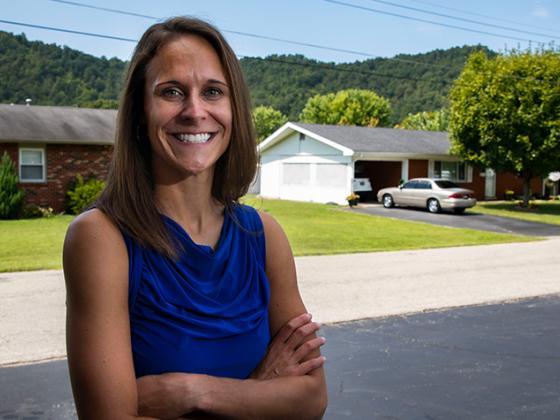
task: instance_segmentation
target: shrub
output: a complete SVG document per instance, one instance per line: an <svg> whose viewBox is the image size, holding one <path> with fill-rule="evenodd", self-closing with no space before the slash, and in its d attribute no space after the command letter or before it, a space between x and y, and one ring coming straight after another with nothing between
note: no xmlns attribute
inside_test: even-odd
<svg viewBox="0 0 560 420"><path fill-rule="evenodd" d="M18 181L18 178L14 164L6 152L5 151L0 161L0 219L8 219L17 217L23 205L24 193L18 189L17 185Z"/></svg>
<svg viewBox="0 0 560 420"><path fill-rule="evenodd" d="M52 207L42 207L35 204L31 204L24 207L22 213L23 218L42 218L40 217L49 218L55 215Z"/></svg>
<svg viewBox="0 0 560 420"><path fill-rule="evenodd" d="M105 186L105 181L93 178L89 178L86 182L81 175L77 175L76 180L74 184L67 193L67 209L72 214L78 214L83 211L92 204L98 197L104 188Z"/></svg>
<svg viewBox="0 0 560 420"><path fill-rule="evenodd" d="M42 217L42 214L38 206L34 204L30 204L30 205L24 207L22 213L22 217L27 219L34 218L38 218Z"/></svg>
<svg viewBox="0 0 560 420"><path fill-rule="evenodd" d="M505 200L509 201L513 201L515 197L515 192L512 190L506 190L504 194Z"/></svg>

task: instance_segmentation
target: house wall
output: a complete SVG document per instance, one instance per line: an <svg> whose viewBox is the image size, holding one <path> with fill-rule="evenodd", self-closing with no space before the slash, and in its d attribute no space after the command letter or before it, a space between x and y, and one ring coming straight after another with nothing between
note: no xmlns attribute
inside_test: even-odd
<svg viewBox="0 0 560 420"><path fill-rule="evenodd" d="M308 137L301 138L299 133L293 133L282 142L268 149L261 154L260 195L267 197L300 201L325 202L347 203L345 199L351 190L351 182L353 175L353 165L350 157L344 156L341 151Z"/></svg>
<svg viewBox="0 0 560 420"><path fill-rule="evenodd" d="M513 190L516 196L521 196L523 193L523 178L518 177L511 173L498 173L496 180L496 195L498 199L503 199L505 195L505 190ZM542 180L537 177L532 178L530 185L531 193L539 195L543 193Z"/></svg>
<svg viewBox="0 0 560 420"><path fill-rule="evenodd" d="M16 165L16 169L17 171L18 154L18 145L14 143L0 143L0 157L4 154L5 150L7 152L12 161Z"/></svg>
<svg viewBox="0 0 560 420"><path fill-rule="evenodd" d="M495 189L496 193L496 199L501 200L505 198L505 190L513 190L515 195L519 196L523 194L523 183L522 179L511 173L507 172L496 172L496 185ZM486 178L484 175L486 170L478 168L473 168L472 182L463 182L459 183L460 186L474 191L477 200L485 200L485 184ZM542 194L542 180L536 177L531 180L531 189L533 194Z"/></svg>
<svg viewBox="0 0 560 420"><path fill-rule="evenodd" d="M79 174L86 178L92 176L101 179L106 179L112 154L112 146L106 145L77 145L49 144L44 146L46 158L46 182L31 182L19 183L19 187L25 191L25 203L28 205L32 204L44 207L52 207L55 212L63 212L67 189L75 177ZM7 150L18 169L19 165L19 145L15 143L2 143L0 147L0 154ZM21 147L28 147L26 144ZM42 145L33 145L38 147Z"/></svg>

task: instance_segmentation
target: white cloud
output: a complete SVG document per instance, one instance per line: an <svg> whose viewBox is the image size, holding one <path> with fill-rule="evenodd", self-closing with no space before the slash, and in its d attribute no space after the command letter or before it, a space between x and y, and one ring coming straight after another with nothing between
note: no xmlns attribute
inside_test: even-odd
<svg viewBox="0 0 560 420"><path fill-rule="evenodd" d="M549 16L549 12L548 11L545 7L541 5L537 5L533 11L532 13L534 17L535 16L541 18L546 18Z"/></svg>

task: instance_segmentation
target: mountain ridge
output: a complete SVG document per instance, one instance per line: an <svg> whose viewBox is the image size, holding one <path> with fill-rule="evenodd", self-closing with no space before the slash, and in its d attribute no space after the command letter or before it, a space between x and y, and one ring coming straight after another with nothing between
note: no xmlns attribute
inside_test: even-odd
<svg viewBox="0 0 560 420"><path fill-rule="evenodd" d="M240 61L251 92L253 106L264 105L272 106L286 114L292 120L296 120L308 98L316 94L323 94L349 88L372 89L389 99L393 108L391 123L399 122L409 113L433 110L447 106L447 95L454 80L460 73L468 56L475 50L483 49L490 55L497 54L483 46L479 45L439 49L419 54L400 54L391 58L376 58L348 63L329 63L307 58L302 55L270 55L266 57L244 57ZM74 106L100 108L116 108L128 62L116 58L96 57L68 47L27 40L24 34L16 35L0 30L0 103L25 103L26 98L31 98L33 104Z"/></svg>

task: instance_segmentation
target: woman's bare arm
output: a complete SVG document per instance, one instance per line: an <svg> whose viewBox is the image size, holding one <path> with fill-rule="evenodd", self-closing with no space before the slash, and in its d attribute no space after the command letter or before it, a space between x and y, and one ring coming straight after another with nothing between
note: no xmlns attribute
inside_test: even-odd
<svg viewBox="0 0 560 420"><path fill-rule="evenodd" d="M128 255L122 236L118 230L100 210L91 210L77 217L70 226L65 239L63 256L64 272L67 290L67 344L69 371L78 414L81 419L117 419L138 418L138 402L136 381L132 359L128 307ZM186 399L181 399L182 409L186 407ZM182 390L183 396L188 394L187 390Z"/></svg>

